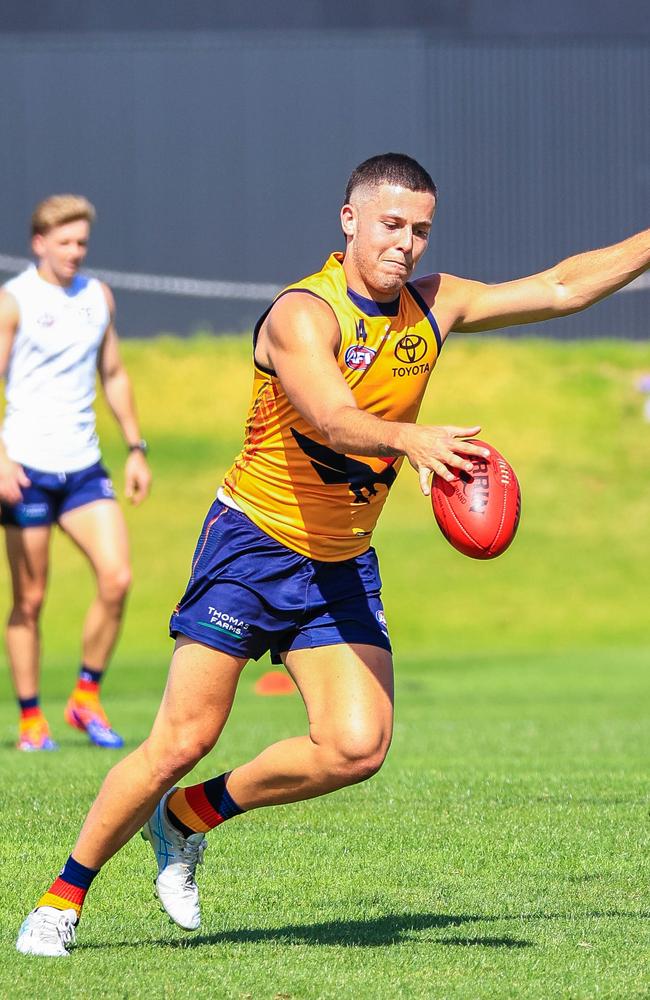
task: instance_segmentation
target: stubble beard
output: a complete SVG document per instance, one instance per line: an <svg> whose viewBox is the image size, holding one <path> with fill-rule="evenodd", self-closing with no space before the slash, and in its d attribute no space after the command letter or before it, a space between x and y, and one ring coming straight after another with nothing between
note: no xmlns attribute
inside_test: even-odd
<svg viewBox="0 0 650 1000"><path fill-rule="evenodd" d="M353 247L353 258L356 271L363 281L371 296L378 295L396 298L402 290L408 275L403 280L397 275L390 275L382 272L379 263L372 269L368 266L365 259L360 256L357 250Z"/></svg>

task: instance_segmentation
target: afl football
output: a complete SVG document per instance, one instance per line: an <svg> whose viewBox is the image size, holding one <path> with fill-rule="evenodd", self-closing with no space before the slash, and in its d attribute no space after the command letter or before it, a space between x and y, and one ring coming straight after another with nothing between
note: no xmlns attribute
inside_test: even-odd
<svg viewBox="0 0 650 1000"><path fill-rule="evenodd" d="M503 553L513 541L519 523L521 507L521 495L517 477L506 459L495 449L485 442L472 438L472 442L489 449L490 457L468 456L473 465L473 473L457 470L454 479L448 482L435 473L432 480L431 499L435 518L444 536L461 553L476 559L491 559Z"/></svg>

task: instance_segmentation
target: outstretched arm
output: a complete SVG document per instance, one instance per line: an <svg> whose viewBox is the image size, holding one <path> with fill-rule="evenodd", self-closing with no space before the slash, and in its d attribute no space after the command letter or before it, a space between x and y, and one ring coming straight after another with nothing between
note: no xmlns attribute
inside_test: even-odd
<svg viewBox="0 0 650 1000"><path fill-rule="evenodd" d="M18 304L12 295L4 290L0 290L0 378L6 375L15 336L20 320ZM7 455L3 442L0 439L0 499L11 504L19 503L22 498L22 488L30 485L30 481L20 464L11 460Z"/></svg>
<svg viewBox="0 0 650 1000"><path fill-rule="evenodd" d="M476 435L481 427L434 427L386 420L360 409L338 366L336 355L339 339L338 325L329 306L314 297L299 293L291 293L281 298L274 306L260 333L256 353L257 362L275 371L290 402L324 437L329 446L340 453L380 457L404 455L418 472L423 493L428 495L431 472L436 472L449 481L454 477L451 469L473 470L467 455L488 455L484 448L464 439Z"/></svg>
<svg viewBox="0 0 650 1000"><path fill-rule="evenodd" d="M439 291L433 277L422 279L422 291L429 300L438 291L436 308L446 313L448 328L460 332L474 332L542 321L580 311L618 290L646 271L650 265L650 228L614 245L569 257L543 272L506 283L491 285L447 275L439 276Z"/></svg>
<svg viewBox="0 0 650 1000"><path fill-rule="evenodd" d="M141 438L133 393L130 380L120 356L117 333L114 324L114 303L112 294L107 286L103 286L109 307L111 319L105 333L98 359L98 371L107 402L117 421L128 446L137 444ZM125 494L136 506L148 496L151 483L151 473L144 454L141 450L131 450L128 456L125 468Z"/></svg>

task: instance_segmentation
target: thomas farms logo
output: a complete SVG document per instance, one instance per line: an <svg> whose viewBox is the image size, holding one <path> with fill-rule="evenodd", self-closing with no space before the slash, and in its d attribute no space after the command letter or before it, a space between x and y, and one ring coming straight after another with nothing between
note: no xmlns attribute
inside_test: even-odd
<svg viewBox="0 0 650 1000"><path fill-rule="evenodd" d="M365 370L369 367L373 360L376 352L371 348L359 344L355 344L347 349L345 356L345 362L348 368L355 370Z"/></svg>

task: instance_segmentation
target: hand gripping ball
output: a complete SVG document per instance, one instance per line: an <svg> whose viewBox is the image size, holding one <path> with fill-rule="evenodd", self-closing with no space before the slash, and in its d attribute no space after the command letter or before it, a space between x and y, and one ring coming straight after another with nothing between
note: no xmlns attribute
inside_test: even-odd
<svg viewBox="0 0 650 1000"><path fill-rule="evenodd" d="M474 443L489 449L490 457L470 456L473 466L473 473L457 470L454 480L447 482L435 473L432 481L431 498L435 518L444 536L461 553L476 559L492 559L506 550L513 540L519 523L521 507L521 496L518 480L511 466L499 452L487 443L473 438Z"/></svg>

